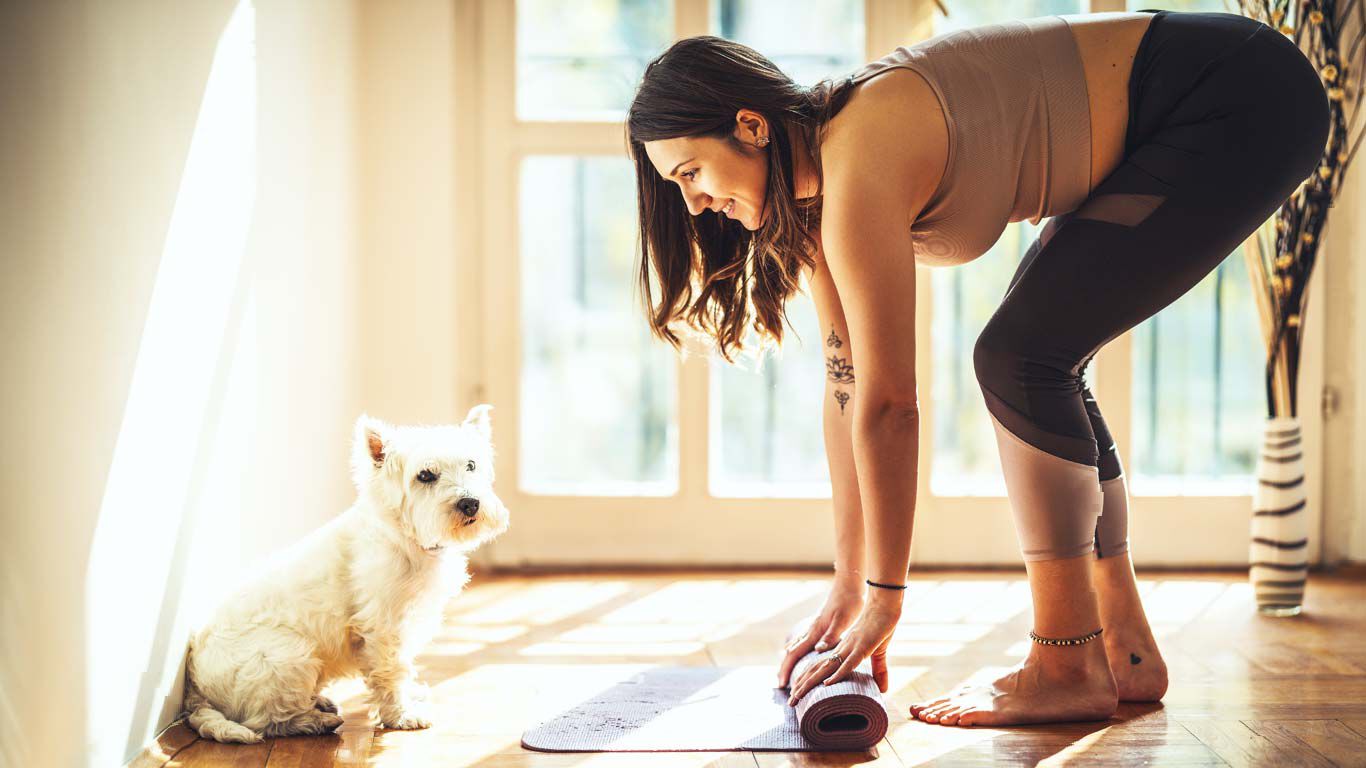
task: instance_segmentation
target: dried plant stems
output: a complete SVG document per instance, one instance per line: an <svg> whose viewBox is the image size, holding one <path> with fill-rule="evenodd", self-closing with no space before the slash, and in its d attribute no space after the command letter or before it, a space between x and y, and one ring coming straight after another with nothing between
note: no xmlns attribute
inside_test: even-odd
<svg viewBox="0 0 1366 768"><path fill-rule="evenodd" d="M1363 87L1360 44L1366 31L1366 17L1360 0L1349 0L1340 6L1336 0L1238 0L1241 14L1262 21L1293 40L1319 72L1330 107L1330 132L1320 164L1268 221L1248 238L1243 252L1254 287L1267 358L1265 371L1268 417L1296 416L1297 384L1309 279L1315 265L1321 234L1345 174L1366 131L1360 131L1348 150L1348 137L1356 126ZM1344 30L1356 23L1352 41L1343 49ZM1344 105L1349 100L1356 105L1349 120Z"/></svg>

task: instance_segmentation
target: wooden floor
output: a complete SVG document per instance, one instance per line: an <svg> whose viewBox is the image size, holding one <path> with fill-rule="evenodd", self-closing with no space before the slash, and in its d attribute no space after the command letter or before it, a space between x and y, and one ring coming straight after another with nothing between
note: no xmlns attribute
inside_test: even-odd
<svg viewBox="0 0 1366 768"><path fill-rule="evenodd" d="M886 739L868 753L695 752L691 753L539 753L520 748L519 735L542 716L579 701L595 667L667 665L773 666L786 628L821 605L827 582L810 574L784 572L700 573L520 577L476 576L469 589L452 602L446 629L419 660L421 679L430 685L436 723L426 732L377 731L365 713L360 683L337 684L328 691L342 704L347 723L334 735L277 739L250 746L222 745L199 739L176 723L133 766L469 766L698 767L1020 765L1038 764L1347 766L1366 762L1366 570L1311 577L1305 615L1292 619L1257 618L1245 575L1157 572L1140 576L1146 606L1170 666L1172 686L1162 705L1126 705L1108 722L1001 729L958 729L909 720L908 704L974 677L989 677L1024 656L1031 616L1023 573L915 573L892 648L891 691L892 724Z"/></svg>

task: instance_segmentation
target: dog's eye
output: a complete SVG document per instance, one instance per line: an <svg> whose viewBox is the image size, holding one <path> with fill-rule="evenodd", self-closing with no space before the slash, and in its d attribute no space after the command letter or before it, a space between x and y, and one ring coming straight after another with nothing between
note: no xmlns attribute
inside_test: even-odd
<svg viewBox="0 0 1366 768"><path fill-rule="evenodd" d="M438 475L430 470L424 469L415 477L420 482L428 484L436 481L438 476Z"/></svg>
<svg viewBox="0 0 1366 768"><path fill-rule="evenodd" d="M475 471L476 465L472 459L467 462L466 470L471 472Z"/></svg>

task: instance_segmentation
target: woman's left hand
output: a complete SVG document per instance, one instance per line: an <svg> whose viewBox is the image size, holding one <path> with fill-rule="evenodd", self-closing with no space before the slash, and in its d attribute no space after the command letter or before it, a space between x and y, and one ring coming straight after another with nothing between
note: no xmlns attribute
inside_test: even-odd
<svg viewBox="0 0 1366 768"><path fill-rule="evenodd" d="M788 704L792 706L817 685L838 683L848 677L870 655L873 677L881 692L886 693L888 689L887 649L901 614L900 593L895 593L883 598L875 591L854 623L841 639L830 655L806 668L800 676L791 683Z"/></svg>

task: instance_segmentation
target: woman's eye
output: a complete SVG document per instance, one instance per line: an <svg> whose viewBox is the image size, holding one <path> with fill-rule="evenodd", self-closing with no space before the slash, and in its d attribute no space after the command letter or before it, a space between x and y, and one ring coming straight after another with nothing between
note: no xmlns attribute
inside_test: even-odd
<svg viewBox="0 0 1366 768"><path fill-rule="evenodd" d="M471 472L475 471L476 465L472 459L467 462L466 470Z"/></svg>
<svg viewBox="0 0 1366 768"><path fill-rule="evenodd" d="M692 170L684 172L679 176L688 178L688 180L693 181L695 180L695 177L698 171L696 170Z"/></svg>
<svg viewBox="0 0 1366 768"><path fill-rule="evenodd" d="M419 472L416 479L420 482L427 484L434 482L437 480L438 475L430 470L425 470L425 469Z"/></svg>

